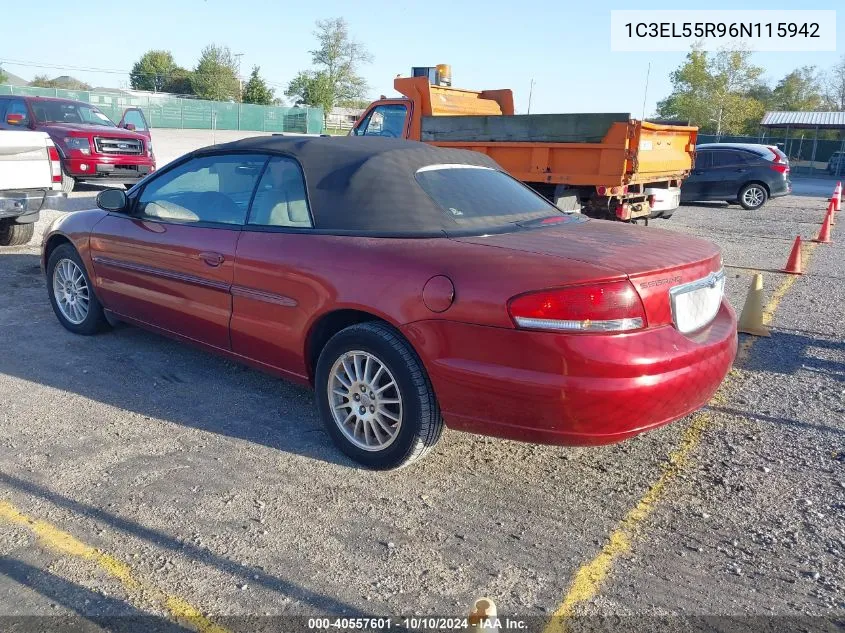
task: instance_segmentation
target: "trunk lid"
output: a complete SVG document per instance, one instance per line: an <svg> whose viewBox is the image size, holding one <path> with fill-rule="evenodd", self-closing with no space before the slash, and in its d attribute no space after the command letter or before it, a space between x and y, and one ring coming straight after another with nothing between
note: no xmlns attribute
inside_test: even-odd
<svg viewBox="0 0 845 633"><path fill-rule="evenodd" d="M642 299L649 326L673 324L672 311L669 290L674 287L705 278L721 269L721 251L714 243L698 238L665 230L600 220L587 220L552 227L501 234L451 238L461 242L544 255L550 257L549 266L564 265L566 260L575 260L615 271L621 276L630 279Z"/></svg>

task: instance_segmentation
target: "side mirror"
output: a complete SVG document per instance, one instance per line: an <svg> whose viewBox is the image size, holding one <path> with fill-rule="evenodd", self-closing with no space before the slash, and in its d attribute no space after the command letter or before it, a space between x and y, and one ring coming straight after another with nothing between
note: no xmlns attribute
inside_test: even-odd
<svg viewBox="0 0 845 633"><path fill-rule="evenodd" d="M9 125L18 126L23 125L24 121L23 114L11 113L6 116L6 123Z"/></svg>
<svg viewBox="0 0 845 633"><path fill-rule="evenodd" d="M128 130L130 131L134 131L137 129L136 128L135 124L131 123L126 123L124 127Z"/></svg>
<svg viewBox="0 0 845 633"><path fill-rule="evenodd" d="M107 189L97 194L96 203L99 208L108 211L125 211L128 206L128 199L123 189Z"/></svg>

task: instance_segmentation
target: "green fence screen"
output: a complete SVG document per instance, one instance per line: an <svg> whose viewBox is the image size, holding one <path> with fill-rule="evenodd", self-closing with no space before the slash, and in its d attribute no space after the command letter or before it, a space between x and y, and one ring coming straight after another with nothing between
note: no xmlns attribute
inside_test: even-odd
<svg viewBox="0 0 845 633"><path fill-rule="evenodd" d="M56 97L77 100L95 105L117 123L127 107L139 107L152 128L214 129L277 132L323 133L324 120L322 108L278 107L183 98L161 95L132 96L119 94L46 88L0 85L0 94L13 94Z"/></svg>

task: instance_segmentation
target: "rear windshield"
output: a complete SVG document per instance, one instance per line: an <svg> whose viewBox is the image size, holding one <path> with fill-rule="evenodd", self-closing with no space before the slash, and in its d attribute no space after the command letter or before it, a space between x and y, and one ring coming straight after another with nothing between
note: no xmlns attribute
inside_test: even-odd
<svg viewBox="0 0 845 633"><path fill-rule="evenodd" d="M490 168L459 165L434 165L417 170L416 179L422 188L458 225L468 228L495 228L552 216L563 216L562 211L533 191L504 173Z"/></svg>

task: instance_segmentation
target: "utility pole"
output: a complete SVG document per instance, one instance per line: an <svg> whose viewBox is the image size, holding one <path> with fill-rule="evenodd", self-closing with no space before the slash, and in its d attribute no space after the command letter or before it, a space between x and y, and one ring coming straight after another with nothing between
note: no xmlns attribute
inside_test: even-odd
<svg viewBox="0 0 845 633"><path fill-rule="evenodd" d="M241 100L243 97L243 85L241 73L241 58L245 53L235 53L234 56L237 60L237 72L239 83L239 94Z"/></svg>
<svg viewBox="0 0 845 633"><path fill-rule="evenodd" d="M645 120L646 106L647 101L648 87L650 75L650 71L651 63L649 62L646 76L644 94L642 116L642 120Z"/></svg>
<svg viewBox="0 0 845 633"><path fill-rule="evenodd" d="M533 89L535 82L536 81L532 78L530 82L530 85L529 96L527 114L530 114L533 94Z"/></svg>

